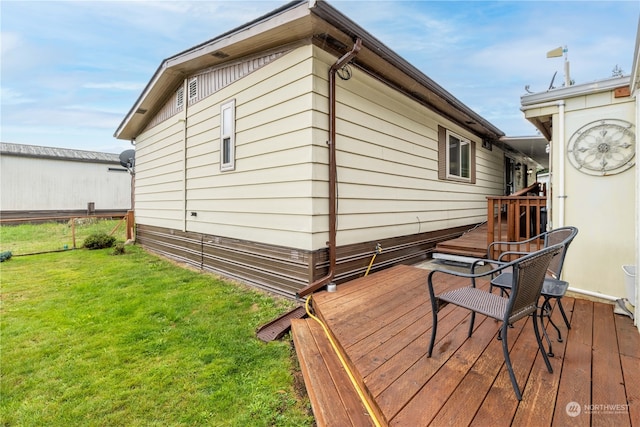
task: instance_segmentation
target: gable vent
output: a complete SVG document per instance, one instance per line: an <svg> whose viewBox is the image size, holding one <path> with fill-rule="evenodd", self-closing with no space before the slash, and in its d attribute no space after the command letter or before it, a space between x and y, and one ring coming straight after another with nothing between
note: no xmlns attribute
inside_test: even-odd
<svg viewBox="0 0 640 427"><path fill-rule="evenodd" d="M177 90L176 95L176 108L182 108L182 107L184 104L184 89L185 88L181 87Z"/></svg>
<svg viewBox="0 0 640 427"><path fill-rule="evenodd" d="M188 84L188 97L189 101L193 100L197 98L197 88L198 90L197 83L198 82L197 77L192 79L191 79Z"/></svg>
<svg viewBox="0 0 640 427"><path fill-rule="evenodd" d="M213 52L211 55L217 58L223 59L228 57L229 55L221 51L215 51L217 52Z"/></svg>
<svg viewBox="0 0 640 427"><path fill-rule="evenodd" d="M140 108L141 109L139 109L135 112L138 114L144 114L148 111L145 109Z"/></svg>

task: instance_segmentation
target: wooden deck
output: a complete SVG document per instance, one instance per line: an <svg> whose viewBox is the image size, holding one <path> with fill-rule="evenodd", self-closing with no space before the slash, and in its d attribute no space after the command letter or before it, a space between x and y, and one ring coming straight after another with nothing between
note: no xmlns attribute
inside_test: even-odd
<svg viewBox="0 0 640 427"><path fill-rule="evenodd" d="M379 425L406 426L476 425L481 426L542 426L591 425L640 426L640 335L629 318L613 314L612 305L565 297L563 303L571 322L572 329L568 332L557 309L552 313L565 338L564 342L553 341L554 358L550 358L554 372L548 372L538 351L529 319L520 319L509 332L509 342L515 373L523 392L522 402L516 400L505 366L500 342L496 340L499 323L478 315L474 334L467 339L468 311L449 305L440 311L437 340L432 359L426 356L432 321L426 281L427 270L409 266L398 266L338 286L336 293L319 292L313 295L313 305L316 315L325 323L368 403L362 403L319 324L314 319L299 319L292 322L293 337L318 426L375 425L372 415L379 421ZM461 285L455 279L436 290ZM549 326L549 333L553 339L553 329Z"/></svg>
<svg viewBox="0 0 640 427"><path fill-rule="evenodd" d="M435 250L436 252L470 257L479 258L485 258L487 255L487 250L488 226L486 222L476 228L465 233L458 238L438 243Z"/></svg>

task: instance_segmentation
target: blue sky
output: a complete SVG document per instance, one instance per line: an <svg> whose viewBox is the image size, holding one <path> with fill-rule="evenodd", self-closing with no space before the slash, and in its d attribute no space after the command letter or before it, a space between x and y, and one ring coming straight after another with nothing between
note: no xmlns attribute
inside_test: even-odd
<svg viewBox="0 0 640 427"><path fill-rule="evenodd" d="M127 141L116 140L112 135L162 60L254 19L286 3L281 1L21 1L1 0L0 4L1 52L1 141L118 153L131 147ZM627 75L631 71L640 7L640 1L442 1L335 1L330 3L455 96L510 136L535 135L537 130L523 118L519 105L527 84L534 93L546 90L556 70L556 86L563 81L563 58L546 59L546 52L560 46L567 46L572 78L578 84L610 77L616 64Z"/></svg>

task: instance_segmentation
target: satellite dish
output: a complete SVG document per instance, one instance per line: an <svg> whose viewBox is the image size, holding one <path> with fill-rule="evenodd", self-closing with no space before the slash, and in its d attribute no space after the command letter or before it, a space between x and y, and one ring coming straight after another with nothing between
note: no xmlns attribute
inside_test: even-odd
<svg viewBox="0 0 640 427"><path fill-rule="evenodd" d="M120 163L121 165L129 170L130 173L134 173L135 159L135 150L131 149L129 149L124 151L119 155Z"/></svg>

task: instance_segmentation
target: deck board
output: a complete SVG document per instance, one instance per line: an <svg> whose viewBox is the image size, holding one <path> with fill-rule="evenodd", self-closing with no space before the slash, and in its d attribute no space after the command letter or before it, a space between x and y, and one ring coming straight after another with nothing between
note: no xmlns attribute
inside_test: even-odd
<svg viewBox="0 0 640 427"><path fill-rule="evenodd" d="M439 242L436 246L436 252L472 257L485 258L487 254L488 224L485 223L465 233L457 238L442 242Z"/></svg>
<svg viewBox="0 0 640 427"><path fill-rule="evenodd" d="M533 367L528 385L523 394L523 399L520 403L513 419L513 425L521 425L525 426L534 425L552 425L553 411L549 409L554 407L556 402L563 361L565 353L568 331L559 310L554 310L551 317L559 327L563 335L563 342L557 342L554 337L553 348L555 356L549 359L553 369L553 374L549 376L542 357L538 352L536 356L536 361ZM562 301L570 322L573 310L574 299L566 297ZM483 407L476 418L480 421L484 421L491 414L485 415ZM549 333L552 333L552 329L548 327Z"/></svg>
<svg viewBox="0 0 640 427"><path fill-rule="evenodd" d="M469 311L449 305L443 307L438 315L438 329L432 358L426 356L432 325L432 314L426 284L427 270L409 266L397 266L338 286L336 293L319 292L312 297L315 313L325 321L373 407L383 425L401 426L456 425L540 425L545 426L584 425L629 425L640 427L637 421L640 410L640 335L630 319L613 314L613 305L566 297L562 300L572 325L569 331L558 310L553 309L552 318L562 333L563 341L558 343L556 331L547 323L546 328L552 340L555 357L550 358L554 373L549 373L538 350L530 318L518 321L507 335L514 371L523 392L523 401L517 402L504 362L501 344L496 338L500 323L478 314L472 338L467 338ZM628 400L630 409L613 414L597 409L590 413L590 405L626 405ZM437 292L462 285L461 279L457 278L440 284ZM573 401L581 413L573 418L566 410ZM306 388L321 387L318 380Z"/></svg>
<svg viewBox="0 0 640 427"><path fill-rule="evenodd" d="M319 426L328 426L347 425L367 427L372 426L371 420L363 404L358 398L357 394L350 381L328 341L323 339L324 332L319 324L312 319L294 319L291 325L295 327L294 340L299 355L305 362L301 366L305 383L310 385L308 388L310 400L314 403L314 415Z"/></svg>

